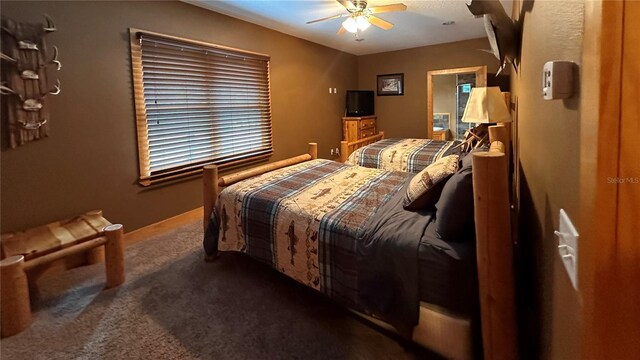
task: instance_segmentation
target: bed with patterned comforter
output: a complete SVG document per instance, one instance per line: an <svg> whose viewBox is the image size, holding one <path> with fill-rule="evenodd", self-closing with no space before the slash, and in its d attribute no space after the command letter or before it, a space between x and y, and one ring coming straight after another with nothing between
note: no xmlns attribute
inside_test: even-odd
<svg viewBox="0 0 640 360"><path fill-rule="evenodd" d="M391 138L389 139L384 139L358 149L351 153L346 162L346 164L363 166L364 167L415 173L419 172L432 163L442 157L460 152L460 141L447 141L427 139L409 139Z"/></svg>
<svg viewBox="0 0 640 360"><path fill-rule="evenodd" d="M306 285L353 309L376 315L393 325L403 334L409 335L418 319L418 288L417 249L422 235L431 218L431 214L409 212L402 209L403 190L412 174L351 166L327 160L313 160L277 170L233 184L222 191L216 203L204 241L205 250L210 256L217 251L232 251L243 252Z"/></svg>

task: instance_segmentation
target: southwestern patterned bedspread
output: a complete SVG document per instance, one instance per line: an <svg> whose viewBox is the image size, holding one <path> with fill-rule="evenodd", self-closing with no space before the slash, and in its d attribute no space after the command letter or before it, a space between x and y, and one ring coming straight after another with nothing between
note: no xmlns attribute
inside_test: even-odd
<svg viewBox="0 0 640 360"><path fill-rule="evenodd" d="M391 138L381 140L374 143L355 150L347 159L346 164L363 166L364 167L415 173L419 172L432 163L442 157L460 152L460 141L446 141L426 139L407 139Z"/></svg>
<svg viewBox="0 0 640 360"><path fill-rule="evenodd" d="M375 211L395 198L401 199L401 191L412 174L351 166L327 160L314 160L277 170L232 185L220 192L204 242L205 251L210 255L218 251L236 251L243 252L298 281L323 293L349 307L371 313L374 309L380 317L387 320L408 336L418 320L417 246L430 217L412 213L425 218L420 221L407 221L411 224L421 224L417 234L413 228L406 236L412 239L404 242L405 249L398 249L400 255L414 257L411 261L404 260L380 266L408 266L407 269L377 269L370 264L385 263L375 258L393 256L388 251L389 238L376 248L378 233L398 232L394 224L380 220ZM370 290L378 288L377 279L381 271L412 274L402 279L397 275L384 277L380 285L400 289L390 300L372 298ZM401 307L407 310L393 312L389 307ZM380 291L388 299L390 291ZM367 253L372 254L369 259L362 259ZM402 291L411 286L413 291Z"/></svg>

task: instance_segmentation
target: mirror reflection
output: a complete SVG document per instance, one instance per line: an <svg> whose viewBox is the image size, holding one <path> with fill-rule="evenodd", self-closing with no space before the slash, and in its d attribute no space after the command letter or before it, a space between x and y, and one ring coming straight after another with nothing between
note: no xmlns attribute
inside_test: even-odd
<svg viewBox="0 0 640 360"><path fill-rule="evenodd" d="M427 102L428 106L427 127L428 137L440 140L448 140L463 139L465 132L471 128L474 124L462 122L464 111L472 88L486 86L486 66L471 67L428 71L427 91L428 97Z"/></svg>
<svg viewBox="0 0 640 360"><path fill-rule="evenodd" d="M476 86L475 73L466 73L462 74L455 74L437 75L433 76L433 131L434 137L440 136L446 140L455 139L462 139L466 130L470 128L472 124L462 122L462 116L472 88Z"/></svg>

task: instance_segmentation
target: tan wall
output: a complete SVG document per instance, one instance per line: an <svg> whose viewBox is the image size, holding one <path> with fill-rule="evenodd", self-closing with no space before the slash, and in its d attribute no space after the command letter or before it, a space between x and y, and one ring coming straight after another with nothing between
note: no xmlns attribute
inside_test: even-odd
<svg viewBox="0 0 640 360"><path fill-rule="evenodd" d="M487 65L488 72L496 73L498 66L498 62L493 55L478 50L491 48L486 38L456 42L363 56L358 57L358 84L360 90L376 90L376 75L395 73L404 73L405 87L405 94L401 96L375 96L375 110L378 117L378 129L385 131L386 137L426 137L426 98L427 94L426 85L427 70L432 70L453 68L482 65Z"/></svg>
<svg viewBox="0 0 640 360"><path fill-rule="evenodd" d="M517 118L520 176L519 184L521 193L519 231L521 277L519 281L523 319L520 329L527 358L560 359L578 359L579 309L580 303L577 293L573 288L557 253L557 241L553 233L558 225L558 213L560 208L565 209L580 231L578 202L580 131L579 95L567 100L544 101L541 92L541 78L543 63L552 60L569 60L580 64L582 52L582 35L584 15L584 1L537 1L514 4L514 18L522 21L522 62L518 74L512 74L512 99L517 102L518 109Z"/></svg>
<svg viewBox="0 0 640 360"><path fill-rule="evenodd" d="M1 6L2 15L24 21L39 22L43 13L51 15L60 30L48 36L47 42L58 46L63 67L58 74L62 84L62 93L51 101L51 133L49 138L1 153L1 218L2 232L13 231L74 215L90 209L101 208L109 220L123 223L128 231L181 213L201 205L201 185L199 177L171 185L143 188L136 184L138 172L128 36L127 29L133 27L264 53L271 55L271 77L274 142L274 155L271 160L277 160L304 152L308 141L318 141L320 156L329 156L329 148L339 146L345 89L357 87L357 59L351 55L180 2L3 2ZM339 94L329 95L328 87L336 87Z"/></svg>

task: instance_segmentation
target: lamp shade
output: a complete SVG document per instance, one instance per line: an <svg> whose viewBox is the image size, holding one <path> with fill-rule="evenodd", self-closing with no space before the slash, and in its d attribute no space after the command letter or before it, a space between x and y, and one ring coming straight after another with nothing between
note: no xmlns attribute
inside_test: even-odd
<svg viewBox="0 0 640 360"><path fill-rule="evenodd" d="M499 87L477 87L472 89L462 118L462 122L473 123L487 123L510 122L512 121L510 113L505 102L505 98L501 92Z"/></svg>

